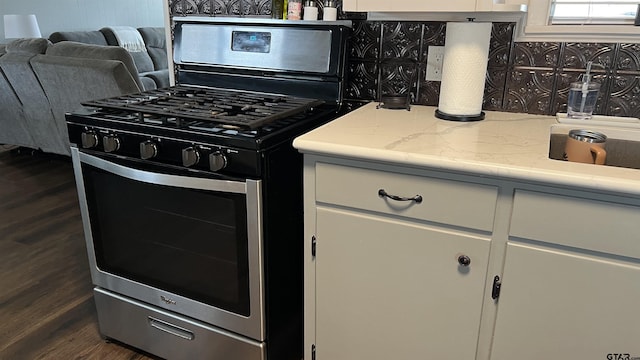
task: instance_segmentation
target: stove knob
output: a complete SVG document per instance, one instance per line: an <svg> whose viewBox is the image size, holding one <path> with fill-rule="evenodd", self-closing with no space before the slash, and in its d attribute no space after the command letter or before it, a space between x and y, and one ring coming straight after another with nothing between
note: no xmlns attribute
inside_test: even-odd
<svg viewBox="0 0 640 360"><path fill-rule="evenodd" d="M98 136L95 132L91 131L87 132L82 132L81 135L81 144L83 148L92 148L97 146L99 140Z"/></svg>
<svg viewBox="0 0 640 360"><path fill-rule="evenodd" d="M209 155L209 167L211 171L218 171L225 168L227 164L227 158L220 152L214 152Z"/></svg>
<svg viewBox="0 0 640 360"><path fill-rule="evenodd" d="M117 136L113 135L107 135L103 137L103 147L105 152L114 152L120 149L120 144L121 146L120 140Z"/></svg>
<svg viewBox="0 0 640 360"><path fill-rule="evenodd" d="M158 154L158 146L153 141L149 140L146 141L142 142L141 142L139 146L140 155L141 159L145 160L155 158Z"/></svg>
<svg viewBox="0 0 640 360"><path fill-rule="evenodd" d="M198 163L200 159L200 155L198 151L195 147L188 147L190 148L183 149L182 152L182 158L183 166L188 167L190 167Z"/></svg>

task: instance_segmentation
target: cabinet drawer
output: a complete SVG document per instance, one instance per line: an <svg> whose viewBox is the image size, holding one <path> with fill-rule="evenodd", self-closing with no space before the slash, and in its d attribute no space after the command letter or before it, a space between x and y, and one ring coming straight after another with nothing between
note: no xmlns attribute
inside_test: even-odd
<svg viewBox="0 0 640 360"><path fill-rule="evenodd" d="M497 197L497 187L465 182L432 178L322 163L316 163L316 201L412 218L487 231L492 231ZM398 201L378 195L381 188L391 195L406 197L422 196L422 202L406 201Z"/></svg>
<svg viewBox="0 0 640 360"><path fill-rule="evenodd" d="M640 222L640 207L620 204L604 201L517 190L515 195L510 232L511 236L525 238L596 251L631 257L640 258L640 234L638 230Z"/></svg>
<svg viewBox="0 0 640 360"><path fill-rule="evenodd" d="M107 337L121 341L145 351L151 351L156 355L169 359L213 359L236 360L265 360L266 356L265 344L240 336L195 320L178 315L107 291L99 288L94 288L94 295L101 334Z"/></svg>

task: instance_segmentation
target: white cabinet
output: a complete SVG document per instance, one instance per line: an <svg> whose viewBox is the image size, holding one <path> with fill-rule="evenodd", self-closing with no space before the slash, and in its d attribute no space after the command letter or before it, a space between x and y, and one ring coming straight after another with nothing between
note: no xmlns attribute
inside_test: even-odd
<svg viewBox="0 0 640 360"><path fill-rule="evenodd" d="M305 192L307 196L305 219L308 236L315 239L313 254L305 263L307 309L305 318L307 349L313 349L316 360L341 360L474 359L476 354L490 247L490 233L493 224L498 187L383 170L364 168L373 165L363 163L347 166L311 161L307 158ZM389 196L379 195L382 188ZM406 198L393 200L394 196Z"/></svg>
<svg viewBox="0 0 640 360"><path fill-rule="evenodd" d="M475 357L489 249L489 240L433 230L419 225L351 212L320 208L317 215L316 300L316 359L341 360L435 359L439 358L470 359ZM459 257L466 257L471 260L468 266L460 265Z"/></svg>
<svg viewBox="0 0 640 360"><path fill-rule="evenodd" d="M640 355L640 314L638 307L640 298L640 207L630 204L628 199L579 192L573 196L522 190L516 190L499 300L491 356L491 360L530 359L585 359L589 358L614 359L607 354L629 354L626 359Z"/></svg>
<svg viewBox="0 0 640 360"><path fill-rule="evenodd" d="M392 12L453 12L502 11L517 12L526 10L526 2L521 3L517 1L504 3L504 1L488 0L450 0L446 1L426 0L411 0L399 1L377 0L343 0L343 11Z"/></svg>
<svg viewBox="0 0 640 360"><path fill-rule="evenodd" d="M636 261L627 261L580 252L520 243L510 243L507 248L502 288L499 301L491 360L585 359L617 359L606 355L617 353L630 354L626 359L640 355L640 312L637 307L640 302L640 264Z"/></svg>
<svg viewBox="0 0 640 360"><path fill-rule="evenodd" d="M640 356L640 219L640 197L563 188L553 184L527 183L504 179L450 173L314 155L305 155L305 233L308 241L305 257L305 359L329 360L448 359L502 360L573 359L631 359Z"/></svg>

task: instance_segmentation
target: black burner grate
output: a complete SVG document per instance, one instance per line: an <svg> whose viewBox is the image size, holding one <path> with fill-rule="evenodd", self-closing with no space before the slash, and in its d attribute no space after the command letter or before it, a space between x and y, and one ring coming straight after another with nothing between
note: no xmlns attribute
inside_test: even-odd
<svg viewBox="0 0 640 360"><path fill-rule="evenodd" d="M187 120L198 120L233 126L243 129L257 129L273 121L292 116L304 112L313 107L324 103L324 101L283 95L211 88L198 88L182 86L176 86L171 88L154 90L111 98L85 102L83 105L109 109L116 109L140 113L141 118L145 114L157 115Z"/></svg>

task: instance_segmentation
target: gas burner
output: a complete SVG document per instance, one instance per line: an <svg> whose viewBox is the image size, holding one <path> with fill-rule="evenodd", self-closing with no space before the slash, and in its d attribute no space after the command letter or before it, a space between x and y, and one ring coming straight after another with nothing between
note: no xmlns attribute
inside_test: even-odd
<svg viewBox="0 0 640 360"><path fill-rule="evenodd" d="M225 128L244 129L256 129L276 120L302 113L314 107L324 103L324 101L290 96L250 92L232 91L226 89L206 88L193 88L185 86L176 86L169 89L154 90L112 98L87 102L82 104L103 109L115 109L139 113L142 120L149 118L153 115L164 117L175 117L182 121L191 121L196 120L214 122ZM157 120L150 120L157 123Z"/></svg>

